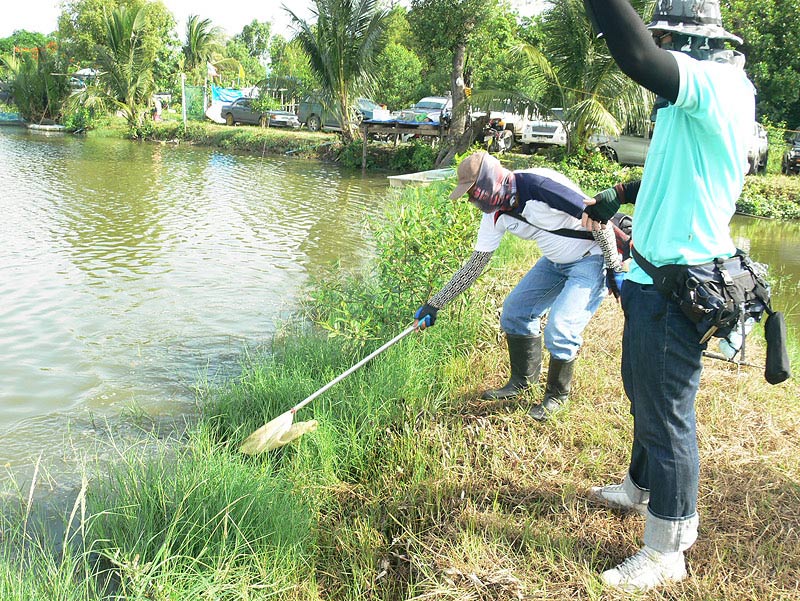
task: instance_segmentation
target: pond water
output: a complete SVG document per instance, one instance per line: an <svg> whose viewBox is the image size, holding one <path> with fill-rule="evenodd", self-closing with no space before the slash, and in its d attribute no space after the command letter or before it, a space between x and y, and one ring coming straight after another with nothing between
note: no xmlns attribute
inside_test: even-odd
<svg viewBox="0 0 800 601"><path fill-rule="evenodd" d="M384 176L364 176L329 165L289 158L239 156L207 149L37 134L13 127L0 130L0 421L0 479L24 481L41 455L56 488L73 488L81 455L90 452L98 437L117 437L131 416L146 415L156 420L178 420L192 413L197 383L220 381L237 373L242 352L268 342L277 322L296 308L299 290L311 275L328 270L334 260L353 267L368 259L372 248L365 234L366 216L379 214L388 183ZM775 305L786 311L795 332L800 331L800 312L796 301L800 279L800 222L784 223L736 216L732 227L735 236L749 241L751 254L793 283Z"/></svg>
<svg viewBox="0 0 800 601"><path fill-rule="evenodd" d="M242 351L268 342L277 322L296 307L299 291L309 276L329 268L334 260L353 267L367 259L371 251L364 230L367 215L378 213L389 182L385 176L367 176L328 165L291 158L240 156L197 148L37 134L17 128L1 128L0 133L0 407L0 480L28 472L40 454L54 472L70 471L84 439L87 444L101 429L112 429L126 413L167 419L188 413L199 381L218 381L237 372Z"/></svg>

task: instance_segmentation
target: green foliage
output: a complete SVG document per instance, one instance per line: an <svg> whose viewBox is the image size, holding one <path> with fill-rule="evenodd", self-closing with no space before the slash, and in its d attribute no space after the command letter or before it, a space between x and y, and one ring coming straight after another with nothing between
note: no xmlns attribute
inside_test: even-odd
<svg viewBox="0 0 800 601"><path fill-rule="evenodd" d="M116 8L123 8L133 13L143 9L142 25L140 29L140 44L149 62L153 63L165 48L173 48L177 43L173 33L175 26L174 17L162 2L155 2L148 0L66 0L62 5L62 9L58 21L58 35L65 50L77 64L93 65L99 58L98 52L106 44L106 20Z"/></svg>
<svg viewBox="0 0 800 601"><path fill-rule="evenodd" d="M186 29L186 35L182 50L184 62L184 71L192 75L195 82L201 82L205 79L207 63L212 61L214 53L221 51L220 39L222 34L221 29L213 26L210 19L201 19L196 15L190 15L187 20Z"/></svg>
<svg viewBox="0 0 800 601"><path fill-rule="evenodd" d="M268 22L263 22L253 19L250 23L245 25L242 30L235 38L243 43L251 57L258 58L268 55L269 46L271 34L271 24Z"/></svg>
<svg viewBox="0 0 800 601"><path fill-rule="evenodd" d="M743 38L745 44L740 48L747 60L745 69L757 89L757 115L769 117L772 122L787 122L791 128L800 127L800 96L796 93L800 86L800 53L790 50L797 47L797 33L800 29L800 13L796 3L783 0L764 0L758 3L758 10L753 10L752 3L747 0L722 0L721 7L726 28Z"/></svg>
<svg viewBox="0 0 800 601"><path fill-rule="evenodd" d="M11 90L13 98L21 116L28 121L37 123L47 120L60 121L63 112L64 104L70 92L67 79L63 74L65 67L65 60L60 54L45 47L41 47L35 52L26 52L14 57L5 57L3 61L10 73Z"/></svg>
<svg viewBox="0 0 800 601"><path fill-rule="evenodd" d="M99 114L95 109L84 106L78 105L69 107L68 111L65 115L63 123L68 131L80 132L96 128L97 126L107 122L107 117L103 114Z"/></svg>
<svg viewBox="0 0 800 601"><path fill-rule="evenodd" d="M748 176L741 196L737 202L737 211L755 216L788 219L800 219L800 178L780 175L774 176Z"/></svg>
<svg viewBox="0 0 800 601"><path fill-rule="evenodd" d="M109 112L122 112L134 137L142 137L146 111L154 90L152 75L153 56L145 44L144 30L147 14L143 7L133 11L121 6L112 12L106 19L105 45L99 49L98 62L101 73L97 82L91 85L85 90L72 96L71 103L74 111L79 105L91 110L104 109Z"/></svg>
<svg viewBox="0 0 800 601"><path fill-rule="evenodd" d="M598 132L617 134L627 125L642 129L646 126L652 104L652 95L621 72L611 57L604 40L595 38L586 15L582 0L561 0L552 4L541 16L541 46L524 46L529 62L528 74L534 88L532 100L534 105L545 110L554 107L564 107L566 115L565 122L569 136L570 147L585 148L591 135ZM649 0L635 0L632 5L642 13L650 4Z"/></svg>
<svg viewBox="0 0 800 601"><path fill-rule="evenodd" d="M395 170L402 172L416 172L428 170L433 168L436 160L436 151L429 143L414 139L408 144L399 146L393 155L390 162L390 167Z"/></svg>
<svg viewBox="0 0 800 601"><path fill-rule="evenodd" d="M55 40L51 36L47 36L41 33L24 30L16 30L9 36L4 38L0 38L0 55L6 54L10 55L14 53L16 48L20 48L31 49L46 46L47 43Z"/></svg>
<svg viewBox="0 0 800 601"><path fill-rule="evenodd" d="M403 188L401 193L387 208L386 214L372 224L376 246L375 270L371 275L343 275L337 271L312 285L305 307L313 321L334 336L365 342L374 338L382 326L410 321L414 309L429 299L455 272L472 252L479 214L469 203L450 200L448 195L452 186L450 182L436 182L427 186ZM467 301L470 296L467 292L456 304Z"/></svg>
<svg viewBox="0 0 800 601"><path fill-rule="evenodd" d="M422 64L418 56L413 51L398 43L390 42L382 51L377 61L376 79L381 83L374 100L386 104L389 110L402 110L419 100L419 89L422 82L421 74L422 70Z"/></svg>
<svg viewBox="0 0 800 601"><path fill-rule="evenodd" d="M315 0L317 21L313 26L289 10L297 31L296 39L308 56L311 69L320 83L323 103L333 109L333 113L339 116L339 123L344 141L349 143L355 135L351 120L357 97L369 96L373 86L376 60L383 46L387 12L379 0L364 0L356 3L349 0Z"/></svg>
<svg viewBox="0 0 800 601"><path fill-rule="evenodd" d="M271 110L280 109L280 101L266 93L261 93L258 97L253 99L252 104L252 108L256 111L265 112Z"/></svg>
<svg viewBox="0 0 800 601"><path fill-rule="evenodd" d="M95 551L118 567L123 591L140 594L173 571L190 574L208 572L210 567L203 558L229 561L233 565L255 570L257 563L270 556L273 568L286 561L290 566L309 540L310 516L302 496L295 494L291 483L268 469L257 479L247 464L229 459L228 454L215 447L201 432L186 451L174 461L163 451L155 455L131 452L113 467L104 483L92 489L87 503L91 513L96 515L89 530Z"/></svg>

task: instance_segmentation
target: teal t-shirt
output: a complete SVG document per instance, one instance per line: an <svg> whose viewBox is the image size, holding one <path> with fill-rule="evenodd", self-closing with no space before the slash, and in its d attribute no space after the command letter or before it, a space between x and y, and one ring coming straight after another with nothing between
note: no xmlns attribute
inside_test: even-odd
<svg viewBox="0 0 800 601"><path fill-rule="evenodd" d="M732 256L736 250L729 232L729 223L735 211L735 204L742 190L747 169L747 149L752 134L755 115L755 90L742 69L726 63L699 61L679 52L672 52L680 69L680 88L676 102L658 111L654 133L645 163L641 186L636 202L633 224L633 242L638 252L656 266L667 264L698 264ZM635 262L626 278L642 284L652 284L652 280Z"/></svg>

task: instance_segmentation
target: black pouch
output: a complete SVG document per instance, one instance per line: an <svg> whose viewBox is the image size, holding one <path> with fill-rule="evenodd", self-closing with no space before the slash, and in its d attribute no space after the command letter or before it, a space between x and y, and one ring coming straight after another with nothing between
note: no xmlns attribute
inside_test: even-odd
<svg viewBox="0 0 800 601"><path fill-rule="evenodd" d="M671 296L689 319L695 323L698 331L701 335L701 342L706 342L711 336L725 338L750 316L756 321L760 321L762 315L769 305L769 287L756 272L753 264L747 256L742 253L725 260L719 259L705 264L689 266L670 266L675 271Z"/></svg>
<svg viewBox="0 0 800 601"><path fill-rule="evenodd" d="M791 377L791 369L786 344L786 328L784 316L781 312L771 312L764 323L764 332L767 345L765 371L764 375L767 382L774 385L782 382Z"/></svg>

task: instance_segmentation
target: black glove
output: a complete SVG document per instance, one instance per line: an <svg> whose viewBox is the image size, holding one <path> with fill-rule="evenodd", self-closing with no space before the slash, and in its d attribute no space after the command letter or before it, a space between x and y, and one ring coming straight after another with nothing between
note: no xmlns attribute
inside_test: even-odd
<svg viewBox="0 0 800 601"><path fill-rule="evenodd" d="M603 190L594 196L595 204L586 206L583 211L593 220L605 224L619 209L621 204L615 187L611 187Z"/></svg>
<svg viewBox="0 0 800 601"><path fill-rule="evenodd" d="M436 320L438 309L428 304L424 304L415 312L414 317L418 321L418 325L422 328L433 326Z"/></svg>

